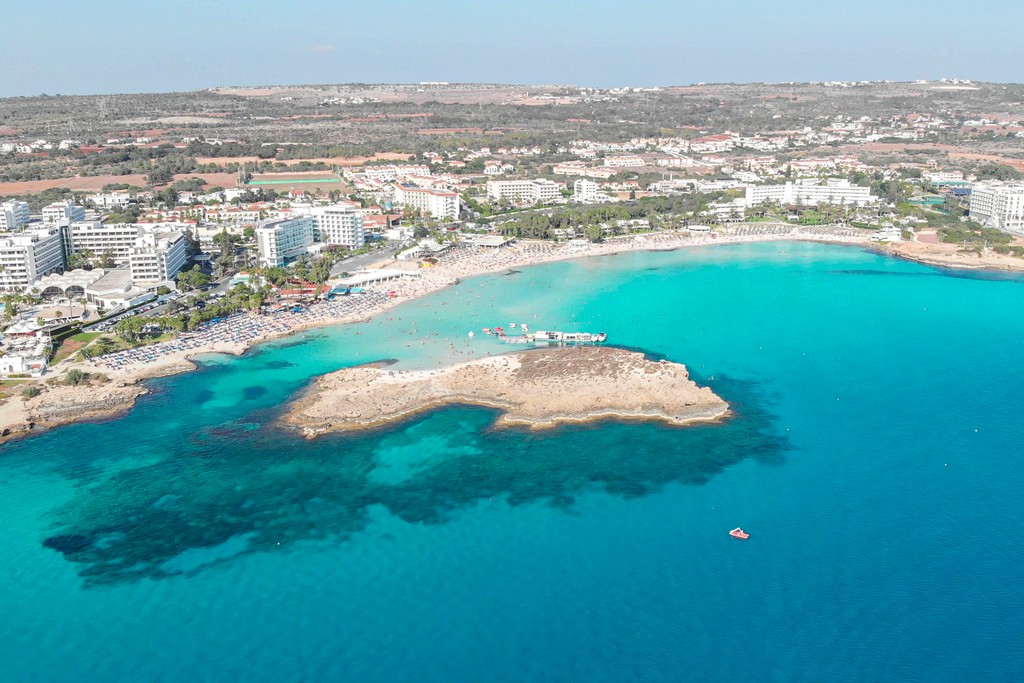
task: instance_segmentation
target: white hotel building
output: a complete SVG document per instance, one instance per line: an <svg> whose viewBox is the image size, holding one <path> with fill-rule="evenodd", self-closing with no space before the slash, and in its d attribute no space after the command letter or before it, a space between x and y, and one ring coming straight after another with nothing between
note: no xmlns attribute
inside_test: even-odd
<svg viewBox="0 0 1024 683"><path fill-rule="evenodd" d="M76 205L70 200L66 200L52 203L43 208L42 212L43 222L48 225L54 225L62 221L85 221L85 211L84 207Z"/></svg>
<svg viewBox="0 0 1024 683"><path fill-rule="evenodd" d="M188 260L188 248L185 233L186 226L175 224L115 224L107 225L94 221L78 221L64 227L64 238L68 254L88 253L91 260L96 262L108 255L120 264L128 264L134 281L161 282L172 279Z"/></svg>
<svg viewBox="0 0 1024 683"><path fill-rule="evenodd" d="M625 168L642 167L646 165L645 160L641 157L634 155L623 155L621 156L613 156L605 157L604 164L606 167Z"/></svg>
<svg viewBox="0 0 1024 683"><path fill-rule="evenodd" d="M431 171L429 167L425 165L409 165L403 166L388 165L384 166L368 166L363 168L364 176L367 180L379 182L388 182L411 176L431 176Z"/></svg>
<svg viewBox="0 0 1024 683"><path fill-rule="evenodd" d="M315 236L316 240L326 244L344 246L350 249L359 249L365 245L365 233L364 218L357 205L349 204L337 204L328 206L302 207L293 207L292 213L296 215L307 216L313 219Z"/></svg>
<svg viewBox="0 0 1024 683"><path fill-rule="evenodd" d="M436 218L458 218L460 205L459 197L456 193L444 190L422 188L412 185L395 185L394 203L398 205L415 209Z"/></svg>
<svg viewBox="0 0 1024 683"><path fill-rule="evenodd" d="M573 185L573 200L580 203L591 203L598 201L598 185L594 181L583 179L577 179Z"/></svg>
<svg viewBox="0 0 1024 683"><path fill-rule="evenodd" d="M559 184L547 179L537 179L533 180L523 180L487 181L487 193L489 198L496 201L506 199L512 202L533 204L551 201L560 197L561 188Z"/></svg>
<svg viewBox="0 0 1024 683"><path fill-rule="evenodd" d="M30 219L29 207L28 203L16 200L12 200L0 204L0 231L13 231L28 223Z"/></svg>
<svg viewBox="0 0 1024 683"><path fill-rule="evenodd" d="M879 202L879 198L870 194L870 187L857 186L844 179L830 179L823 181L808 179L803 179L793 182L787 182L783 185L747 185L745 203L748 208L767 202L774 202L784 205L800 204L810 206L816 206L820 204L851 205L863 206Z"/></svg>
<svg viewBox="0 0 1024 683"><path fill-rule="evenodd" d="M1008 183L993 182L974 185L969 201L969 214L971 219L985 226L1000 229L1013 234L1024 236L1024 183Z"/></svg>
<svg viewBox="0 0 1024 683"><path fill-rule="evenodd" d="M260 225L255 231L260 258L263 265L274 267L283 266L308 252L310 246L314 245L314 219L310 217L297 218L271 221Z"/></svg>
<svg viewBox="0 0 1024 683"><path fill-rule="evenodd" d="M178 273L188 260L188 248L184 232L176 230L154 230L143 232L136 240L135 245L129 255L128 260L132 281L136 283L156 283L169 281Z"/></svg>
<svg viewBox="0 0 1024 683"><path fill-rule="evenodd" d="M0 291L23 293L29 285L47 274L62 270L65 262L61 235L59 230L48 228L0 235Z"/></svg>

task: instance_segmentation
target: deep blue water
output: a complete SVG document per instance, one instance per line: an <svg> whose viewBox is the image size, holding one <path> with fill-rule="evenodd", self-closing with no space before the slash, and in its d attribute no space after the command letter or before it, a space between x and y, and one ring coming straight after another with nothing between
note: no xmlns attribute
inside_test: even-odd
<svg viewBox="0 0 1024 683"><path fill-rule="evenodd" d="M1017 680L1024 669L1024 572L1018 538L1024 530L1024 371L1020 351L1024 330L1024 280L954 274L848 247L779 243L622 255L532 267L513 275L476 278L367 323L319 331L269 344L241 358L211 357L198 372L162 380L124 419L55 430L0 449L0 679L7 681L296 681ZM368 360L394 359L407 368L432 366L508 349L468 330L525 321L533 327L607 331L613 342L679 361L734 405L736 417L722 425L677 429L648 424L605 423L539 433L491 429L491 411L457 406L370 434L329 436L310 442L271 427L281 404L318 374ZM726 535L739 524L753 535L744 543Z"/></svg>

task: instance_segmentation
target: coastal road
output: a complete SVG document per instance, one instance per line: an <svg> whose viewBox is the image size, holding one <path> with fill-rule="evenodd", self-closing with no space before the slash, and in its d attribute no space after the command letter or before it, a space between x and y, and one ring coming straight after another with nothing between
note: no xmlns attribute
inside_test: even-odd
<svg viewBox="0 0 1024 683"><path fill-rule="evenodd" d="M383 248L369 253L345 258L338 262L331 268L331 277L337 277L344 272L353 273L358 270L367 269L394 258L394 254L398 244L399 243L390 243Z"/></svg>

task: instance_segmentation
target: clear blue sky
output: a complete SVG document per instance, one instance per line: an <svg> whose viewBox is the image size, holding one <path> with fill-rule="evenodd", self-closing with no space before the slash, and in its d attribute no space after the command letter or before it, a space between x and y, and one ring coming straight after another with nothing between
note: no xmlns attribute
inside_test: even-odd
<svg viewBox="0 0 1024 683"><path fill-rule="evenodd" d="M701 82L842 80L959 77L993 81L1024 81L1024 53L1019 29L1024 23L1024 2L994 1L816 0L686 2L682 0L310 0L294 3L278 0L88 0L9 0L2 13L6 29L0 55L0 96L188 90L223 85L424 81L580 84L598 86L683 84Z"/></svg>

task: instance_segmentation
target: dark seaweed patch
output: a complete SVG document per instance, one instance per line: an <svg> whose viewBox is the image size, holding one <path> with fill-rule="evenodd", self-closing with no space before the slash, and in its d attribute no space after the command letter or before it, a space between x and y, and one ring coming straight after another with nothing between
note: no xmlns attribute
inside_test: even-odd
<svg viewBox="0 0 1024 683"><path fill-rule="evenodd" d="M243 387L243 393L245 400L255 400L266 394L268 390L267 387L260 385L256 385L252 386Z"/></svg>

